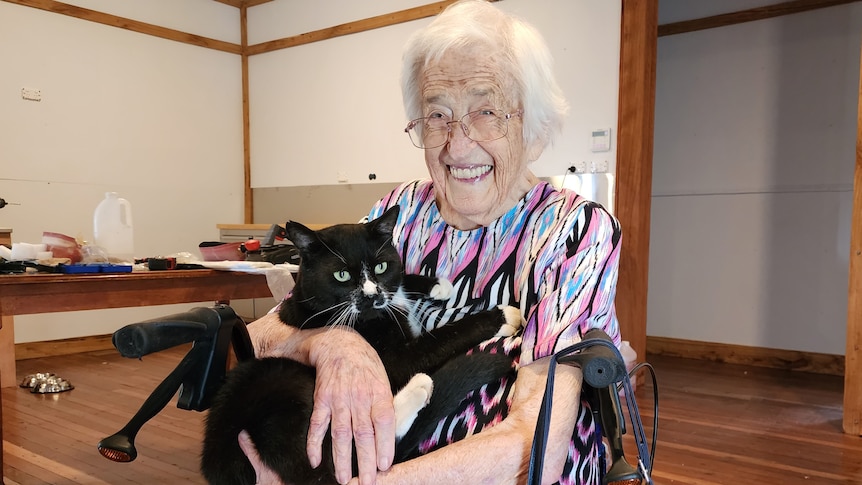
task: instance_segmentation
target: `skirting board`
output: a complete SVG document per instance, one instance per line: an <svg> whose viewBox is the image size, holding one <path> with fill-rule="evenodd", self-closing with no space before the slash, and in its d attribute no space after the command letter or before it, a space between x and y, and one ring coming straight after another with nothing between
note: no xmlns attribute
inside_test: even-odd
<svg viewBox="0 0 862 485"><path fill-rule="evenodd" d="M112 342L112 335L107 335L89 336L65 339L46 341L21 343L15 344L15 356L16 360L75 354L78 353L103 350L114 350Z"/></svg>
<svg viewBox="0 0 862 485"><path fill-rule="evenodd" d="M843 376L845 357L841 355L826 354L788 350L696 341L662 337L655 337L647 336L647 354L654 354L726 363L791 370L796 371Z"/></svg>
<svg viewBox="0 0 862 485"><path fill-rule="evenodd" d="M844 375L844 356L838 355L744 346L648 336L647 341L647 353L735 364L774 368L833 375ZM16 360L63 355L92 351L113 350L111 335L96 336L50 341L15 344Z"/></svg>

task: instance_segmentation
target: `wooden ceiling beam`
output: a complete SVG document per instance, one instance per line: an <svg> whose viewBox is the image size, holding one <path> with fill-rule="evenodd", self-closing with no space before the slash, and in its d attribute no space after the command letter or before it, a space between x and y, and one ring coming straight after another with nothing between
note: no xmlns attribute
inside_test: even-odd
<svg viewBox="0 0 862 485"><path fill-rule="evenodd" d="M214 1L238 8L240 8L242 5L243 0L214 0Z"/></svg>
<svg viewBox="0 0 862 485"><path fill-rule="evenodd" d="M274 0L214 0L214 1L232 6L237 8L241 8L243 6L247 7L251 7L273 1Z"/></svg>
<svg viewBox="0 0 862 485"><path fill-rule="evenodd" d="M434 3L381 15L301 34L248 46L247 55L254 55L306 44L370 30L433 16L438 14L456 0L442 0Z"/></svg>
<svg viewBox="0 0 862 485"><path fill-rule="evenodd" d="M2 0L11 3L26 6L119 28L171 40L213 49L241 55L242 49L240 45L205 37L126 18L80 7L52 0Z"/></svg>
<svg viewBox="0 0 862 485"><path fill-rule="evenodd" d="M795 0L792 1L707 17L658 25L658 37L709 29L792 14L855 2L860 0Z"/></svg>

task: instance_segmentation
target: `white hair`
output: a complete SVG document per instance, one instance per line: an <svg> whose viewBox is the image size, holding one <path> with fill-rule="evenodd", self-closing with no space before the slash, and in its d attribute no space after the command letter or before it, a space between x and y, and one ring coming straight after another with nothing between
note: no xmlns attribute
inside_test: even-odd
<svg viewBox="0 0 862 485"><path fill-rule="evenodd" d="M545 147L561 129L568 105L552 73L553 59L543 39L536 29L524 21L501 10L484 0L462 0L450 5L426 27L414 33L409 39L404 50L401 77L403 102L408 119L422 118L421 72L428 63L440 59L448 50L479 46L488 51L501 53L496 59L504 73L514 80L517 92L512 93L523 109L523 138L528 146L538 139Z"/></svg>

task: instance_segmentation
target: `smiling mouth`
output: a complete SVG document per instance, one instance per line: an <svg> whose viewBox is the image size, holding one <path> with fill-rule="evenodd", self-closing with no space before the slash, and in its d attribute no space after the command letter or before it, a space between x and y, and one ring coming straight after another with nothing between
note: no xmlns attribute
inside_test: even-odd
<svg viewBox="0 0 862 485"><path fill-rule="evenodd" d="M490 172L494 168L490 165L480 165L482 166L460 167L449 166L449 172L455 179L462 180L470 180L479 178Z"/></svg>

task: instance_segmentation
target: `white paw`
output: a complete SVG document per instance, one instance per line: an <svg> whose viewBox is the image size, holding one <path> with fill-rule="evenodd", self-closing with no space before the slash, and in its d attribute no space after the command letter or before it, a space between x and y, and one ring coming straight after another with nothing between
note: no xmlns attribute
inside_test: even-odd
<svg viewBox="0 0 862 485"><path fill-rule="evenodd" d="M420 373L413 376L409 382L394 397L394 404L396 419L396 438L401 438L408 432L420 411L429 403L433 390L433 380L426 374Z"/></svg>
<svg viewBox="0 0 862 485"><path fill-rule="evenodd" d="M520 329L524 326L525 321L519 309L513 306L499 305L498 308L503 311L506 322L500 328L496 335L498 337L509 337L518 333Z"/></svg>
<svg viewBox="0 0 862 485"><path fill-rule="evenodd" d="M446 300L450 298L452 294L453 290L453 286L451 282L446 279L442 278L438 278L436 283L432 288L429 293L430 297L436 300Z"/></svg>

